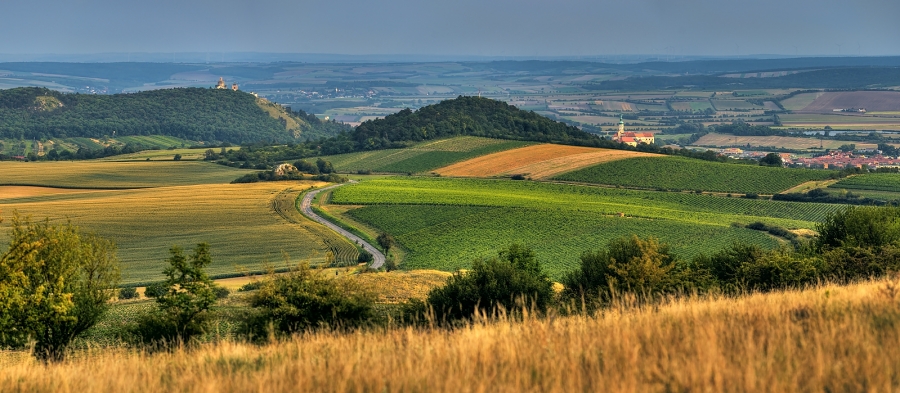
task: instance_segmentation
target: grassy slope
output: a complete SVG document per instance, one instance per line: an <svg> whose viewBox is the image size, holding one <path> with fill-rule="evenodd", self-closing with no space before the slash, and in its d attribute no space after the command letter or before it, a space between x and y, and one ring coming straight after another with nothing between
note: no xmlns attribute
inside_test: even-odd
<svg viewBox="0 0 900 393"><path fill-rule="evenodd" d="M640 157L606 163L560 175L555 178L561 180L632 187L743 193L775 194L807 181L826 179L832 173L828 171L764 167L711 162L679 157Z"/></svg>
<svg viewBox="0 0 900 393"><path fill-rule="evenodd" d="M408 251L404 264L408 268L430 268L452 270L469 266L473 258L491 256L499 249L516 241L533 247L551 275L557 278L576 265L581 252L602 247L609 239L625 235L655 236L672 245L675 252L685 257L716 251L736 241L750 242L773 248L777 240L760 232L729 226L734 222L745 223L760 221L792 228L810 228L827 213L839 209L839 205L790 203L676 193L668 193L516 181L427 178L387 178L343 187L333 192L332 203L372 205L348 212L356 219L394 235ZM627 217L617 217L618 212L624 213Z"/></svg>
<svg viewBox="0 0 900 393"><path fill-rule="evenodd" d="M594 317L577 316L475 324L452 330L393 328L345 334L321 331L262 346L224 341L185 351L147 353L122 349L82 351L68 363L41 365L24 354L0 354L0 385L13 392L100 391L177 391L181 392L232 391L294 392L299 391L419 391L442 392L479 391L513 392L632 391L726 391L730 392L847 391L896 391L899 387L900 357L895 349L900 345L900 282L881 281L844 287L829 285L806 290L758 294L736 298L688 299L642 308L616 307Z"/></svg>
<svg viewBox="0 0 900 393"><path fill-rule="evenodd" d="M344 154L321 157L333 164L336 170L343 172L355 172L361 170L369 170L377 172L414 173L425 172L467 159L501 151L527 146L529 142L514 141L466 136L423 142L409 148L380 150Z"/></svg>

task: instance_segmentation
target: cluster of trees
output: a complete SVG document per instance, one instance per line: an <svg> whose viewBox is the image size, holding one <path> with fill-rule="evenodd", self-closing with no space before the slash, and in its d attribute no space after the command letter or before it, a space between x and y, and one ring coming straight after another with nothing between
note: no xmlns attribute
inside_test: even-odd
<svg viewBox="0 0 900 393"><path fill-rule="evenodd" d="M270 143L293 142L294 137L286 131L284 124L261 109L253 95L239 91L193 88L166 89L129 94L101 95L79 94L66 94L43 88L17 88L0 91L0 138L28 140L69 137L99 138L114 135L167 135L189 140L240 143L263 141ZM306 125L303 119L297 118L298 122ZM49 101L53 105L40 105Z"/></svg>
<svg viewBox="0 0 900 393"><path fill-rule="evenodd" d="M331 162L319 158L314 164L304 160L300 160L282 170L273 169L244 175L231 183L253 183L263 181L305 180L315 180L339 183L347 182L348 178L337 175Z"/></svg>
<svg viewBox="0 0 900 393"><path fill-rule="evenodd" d="M762 125L751 125L742 121L738 121L731 124L724 124L710 127L716 132L738 136L786 136L790 135L787 131L772 129L771 127Z"/></svg>

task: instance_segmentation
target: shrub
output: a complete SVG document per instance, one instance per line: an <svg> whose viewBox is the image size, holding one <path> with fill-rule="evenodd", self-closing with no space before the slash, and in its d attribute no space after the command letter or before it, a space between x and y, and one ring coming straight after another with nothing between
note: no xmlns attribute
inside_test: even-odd
<svg viewBox="0 0 900 393"><path fill-rule="evenodd" d="M816 228L820 235L817 240L817 245L820 250L826 250L841 247L880 247L890 245L900 245L900 207L885 207L865 206L863 207L848 207L827 216Z"/></svg>
<svg viewBox="0 0 900 393"><path fill-rule="evenodd" d="M571 301L584 302L578 305L588 308L594 308L595 302L604 303L610 301L615 294L627 292L641 294L653 295L672 291L685 284L682 279L683 271L677 270L676 257L670 253L667 245L661 244L653 237L645 240L633 235L610 240L606 249L584 252L581 256L580 268L562 278L565 289L563 295Z"/></svg>
<svg viewBox="0 0 900 393"><path fill-rule="evenodd" d="M120 289L118 295L118 299L123 300L124 300L132 299L140 297L135 287L126 287Z"/></svg>
<svg viewBox="0 0 900 393"><path fill-rule="evenodd" d="M231 291L227 288L218 285L214 285L213 287L213 291L216 300L227 298L230 295Z"/></svg>
<svg viewBox="0 0 900 393"><path fill-rule="evenodd" d="M90 233L83 233L69 222L52 226L48 220L35 223L28 218L22 219L16 214L12 221L9 247L0 257L0 347L23 348L29 340L34 344L34 355L45 362L62 360L70 343L78 336L96 323L108 308L108 300L119 279L119 267L114 244Z"/></svg>
<svg viewBox="0 0 900 393"><path fill-rule="evenodd" d="M168 261L170 265L163 272L167 277L163 285L164 291L156 297L157 310L141 318L132 332L140 343L162 346L177 344L189 344L191 340L205 331L210 308L216 299L214 285L204 270L211 262L208 243L199 243L190 256L186 258L181 247L173 246L169 251L171 255Z"/></svg>
<svg viewBox="0 0 900 393"><path fill-rule="evenodd" d="M243 324L242 332L252 338L257 339L278 335L290 334L316 328L350 328L362 326L371 322L375 315L374 310L375 296L361 287L354 281L343 279L329 279L318 271L314 271L306 263L286 274L272 275L260 282L260 289L249 299L254 311Z"/></svg>
<svg viewBox="0 0 900 393"><path fill-rule="evenodd" d="M362 249L359 253L357 260L358 263L368 263L372 261L373 259L373 255L367 251L363 250Z"/></svg>
<svg viewBox="0 0 900 393"><path fill-rule="evenodd" d="M162 295L167 291L165 282L159 282L148 285L145 289L144 295L149 298L156 298Z"/></svg>
<svg viewBox="0 0 900 393"><path fill-rule="evenodd" d="M257 290L261 287L261 282L259 281L252 281L252 282L245 284L238 289L238 292L244 292L248 291Z"/></svg>
<svg viewBox="0 0 900 393"><path fill-rule="evenodd" d="M499 253L497 258L475 260L469 273L457 273L450 277L444 286L436 288L430 291L427 298L427 304L433 310L438 321L451 323L455 321L472 318L477 312L490 317L503 310L516 314L526 308L541 312L546 311L553 299L552 283L549 278L542 270L533 252L530 248L514 244Z"/></svg>

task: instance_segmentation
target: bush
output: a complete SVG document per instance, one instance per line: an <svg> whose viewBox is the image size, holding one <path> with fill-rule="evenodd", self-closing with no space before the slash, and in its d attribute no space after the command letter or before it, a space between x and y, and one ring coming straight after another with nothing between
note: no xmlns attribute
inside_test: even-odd
<svg viewBox="0 0 900 393"><path fill-rule="evenodd" d="M357 260L358 263L368 263L372 261L373 261L373 255L367 251L363 250L360 250Z"/></svg>
<svg viewBox="0 0 900 393"><path fill-rule="evenodd" d="M260 288L250 299L250 303L254 310L241 329L243 333L254 339L266 338L275 335L291 334L317 328L352 328L366 325L372 321L375 315L374 310L375 296L361 287L357 282L339 278L331 279L313 270L306 264L302 264L296 269L286 274L272 275L260 282Z"/></svg>
<svg viewBox="0 0 900 393"><path fill-rule="evenodd" d="M28 218L22 219L16 214L12 221L9 247L0 257L0 347L23 348L29 341L33 342L35 356L44 361L62 360L70 343L82 333L94 325L108 309L108 301L119 279L119 267L114 244L90 233L83 233L69 222L51 226L49 220L35 223Z"/></svg>
<svg viewBox="0 0 900 393"><path fill-rule="evenodd" d="M817 245L820 250L827 250L840 247L881 247L889 245L900 245L900 207L885 207L865 206L863 207L848 207L827 216L816 228L820 235L817 240Z"/></svg>
<svg viewBox="0 0 900 393"><path fill-rule="evenodd" d="M135 287L126 287L120 289L118 295L118 299L123 300L134 299L140 297Z"/></svg>
<svg viewBox="0 0 900 393"><path fill-rule="evenodd" d="M593 252L589 251L582 253L580 268L563 277L564 297L585 308L592 309L597 301L602 304L611 300L615 294L628 292L632 293L651 295L670 292L685 285L683 278L684 272L678 269L676 257L670 253L667 245L661 244L654 238L644 240L632 235L611 240L606 248Z"/></svg>
<svg viewBox="0 0 900 393"><path fill-rule="evenodd" d="M823 261L817 257L806 257L793 253L776 251L765 253L760 257L741 265L738 270L738 277L748 290L761 291L767 291L788 288L795 288L814 283L823 269Z"/></svg>
<svg viewBox="0 0 900 393"><path fill-rule="evenodd" d="M238 292L244 292L248 291L257 290L261 287L261 282L259 281L252 281L252 282L245 284L238 289Z"/></svg>
<svg viewBox="0 0 900 393"><path fill-rule="evenodd" d="M167 291L166 284L163 282L159 282L148 285L145 289L144 295L149 298L157 298L162 295Z"/></svg>
<svg viewBox="0 0 900 393"><path fill-rule="evenodd" d="M227 298L230 295L231 291L227 288L221 286L215 285L213 287L213 291L216 300Z"/></svg>
<svg viewBox="0 0 900 393"><path fill-rule="evenodd" d="M444 286L429 291L426 304L434 311L436 319L444 324L472 318L477 312L490 317L503 310L515 314L526 308L541 312L546 311L553 299L552 283L547 275L542 271L533 251L529 248L515 244L499 253L497 258L475 260L471 270L466 273L457 273L450 277Z"/></svg>
<svg viewBox="0 0 900 393"><path fill-rule="evenodd" d="M139 320L138 324L131 331L140 343L161 346L180 344L189 344L193 338L205 332L210 308L216 299L214 285L204 270L211 262L208 243L199 243L190 256L186 257L180 247L174 245L169 251L171 255L168 261L170 265L163 272L167 277L163 284L164 291L156 297L157 309Z"/></svg>

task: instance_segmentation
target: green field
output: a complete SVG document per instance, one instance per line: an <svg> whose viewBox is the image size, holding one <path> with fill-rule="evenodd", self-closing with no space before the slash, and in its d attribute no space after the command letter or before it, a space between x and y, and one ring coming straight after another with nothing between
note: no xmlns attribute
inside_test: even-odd
<svg viewBox="0 0 900 393"><path fill-rule="evenodd" d="M749 102L741 100L733 100L711 99L710 101L711 103L717 111L732 110L744 110L763 109L763 107L758 105L753 104Z"/></svg>
<svg viewBox="0 0 900 393"><path fill-rule="evenodd" d="M867 190L878 191L895 192L900 193L900 174L890 173L871 173L867 174L857 175L842 180L828 187L835 188L857 190Z"/></svg>
<svg viewBox="0 0 900 393"><path fill-rule="evenodd" d="M631 187L683 190L695 190L740 193L774 194L785 190L804 182L828 178L833 173L829 171L779 168L712 162L680 157L639 157L605 163L557 176L558 180Z"/></svg>
<svg viewBox="0 0 900 393"><path fill-rule="evenodd" d="M364 170L379 172L410 173L420 173L439 168L460 161L496 152L527 146L534 143L465 136L421 143L407 149L393 149L361 152L321 157L332 163L336 170L343 172L353 172Z"/></svg>
<svg viewBox="0 0 900 393"><path fill-rule="evenodd" d="M642 191L522 181L431 178L385 178L342 187L333 192L331 203L368 206L348 212L355 219L394 235L408 252L404 263L406 268L432 268L451 270L467 266L474 257L488 256L512 242L524 243L534 248L550 273L556 278L575 265L581 252L602 247L609 239L625 235L655 236L668 243L682 256L688 257L704 252L714 252L736 241L757 243L769 247L776 245L777 240L760 232L734 227L729 224L759 221L790 228L811 228L827 214L842 207L838 205L781 202L678 193Z"/></svg>
<svg viewBox="0 0 900 393"><path fill-rule="evenodd" d="M794 96L784 100L780 102L785 109L794 111L803 109L810 105L814 101L824 93L820 92L814 93L808 93L798 94Z"/></svg>
<svg viewBox="0 0 900 393"><path fill-rule="evenodd" d="M33 185L69 188L118 189L127 188L152 187L222 183L227 183L251 171L202 162L177 162L169 160L160 162L61 161L55 162L0 162L0 185Z"/></svg>

